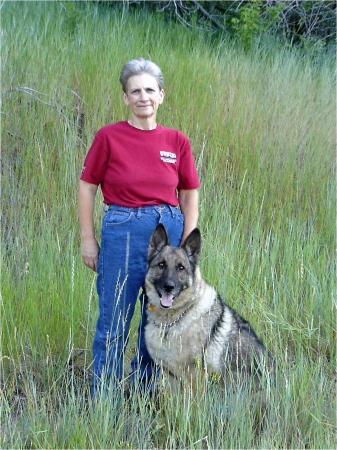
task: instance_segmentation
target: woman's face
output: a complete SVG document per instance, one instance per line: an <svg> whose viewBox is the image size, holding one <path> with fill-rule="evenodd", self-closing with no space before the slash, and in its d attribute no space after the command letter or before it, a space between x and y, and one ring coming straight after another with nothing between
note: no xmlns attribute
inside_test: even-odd
<svg viewBox="0 0 337 450"><path fill-rule="evenodd" d="M155 119L159 105L162 104L164 97L164 89L160 90L156 78L147 73L141 73L141 74L130 77L127 83L127 93L123 92L123 98L124 102L130 109L132 115L140 119L148 119L152 117Z"/></svg>

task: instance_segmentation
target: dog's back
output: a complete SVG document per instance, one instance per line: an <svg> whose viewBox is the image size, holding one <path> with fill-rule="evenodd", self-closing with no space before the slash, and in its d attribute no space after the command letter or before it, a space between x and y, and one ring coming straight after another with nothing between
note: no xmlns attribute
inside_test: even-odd
<svg viewBox="0 0 337 450"><path fill-rule="evenodd" d="M255 378L257 382L265 369L273 369L275 364L274 359L255 332L249 322L223 301L218 293L215 301L218 305L217 309L221 311L217 319L213 324L206 350L207 355L206 360L209 366L214 366L215 371L220 371L225 377L225 379L232 378L237 381L241 377L249 376L249 378ZM222 345L221 351L219 345L220 341ZM215 357L216 361L212 362Z"/></svg>

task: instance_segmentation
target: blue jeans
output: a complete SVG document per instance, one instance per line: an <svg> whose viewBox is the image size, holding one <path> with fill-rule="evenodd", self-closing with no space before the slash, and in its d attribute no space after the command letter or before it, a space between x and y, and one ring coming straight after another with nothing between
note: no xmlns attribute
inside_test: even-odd
<svg viewBox="0 0 337 450"><path fill-rule="evenodd" d="M124 352L128 342L130 324L140 290L143 286L147 267L147 250L151 236L157 224L162 223L167 229L171 245L178 246L182 237L184 218L182 213L176 208L169 205L151 206L132 208L115 205L105 205L105 214L102 222L101 243L98 264L97 290L99 298L99 313L93 345L93 368L94 374L91 387L92 396L107 383L112 382L118 383L123 377ZM141 319L138 330L137 353L131 363L131 378L133 383L150 384L156 376L157 370L148 352L145 344L144 329L147 321L146 312L146 296L141 294Z"/></svg>

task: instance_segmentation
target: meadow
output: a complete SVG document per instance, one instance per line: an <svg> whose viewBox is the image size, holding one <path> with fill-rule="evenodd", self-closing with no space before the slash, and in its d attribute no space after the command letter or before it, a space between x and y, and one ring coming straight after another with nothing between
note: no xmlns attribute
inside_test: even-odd
<svg viewBox="0 0 337 450"><path fill-rule="evenodd" d="M251 448L328 449L336 447L336 233L335 133L336 121L334 59L327 54L318 60L283 45L262 41L245 51L225 37L221 38L171 23L169 28L161 17L129 12L126 8L115 11L77 2L2 2L1 7L2 31L1 68L1 146L2 230L0 387L0 448L186 448ZM226 301L249 320L277 360L281 376L268 394L268 414L262 432L258 432L251 392L221 392L215 384L204 395L194 399L183 388L178 396L172 396L163 381L156 402L136 397L122 405L112 395L91 409L88 397L92 341L97 315L95 276L81 261L76 202L79 176L86 153L96 131L105 124L128 118L118 81L120 69L126 61L139 55L154 60L164 71L166 97L158 115L159 123L180 129L190 138L201 181L199 226L203 237L202 268L205 280L216 286ZM135 316L126 363L133 354L138 320ZM99 197L95 214L98 235L102 211Z"/></svg>

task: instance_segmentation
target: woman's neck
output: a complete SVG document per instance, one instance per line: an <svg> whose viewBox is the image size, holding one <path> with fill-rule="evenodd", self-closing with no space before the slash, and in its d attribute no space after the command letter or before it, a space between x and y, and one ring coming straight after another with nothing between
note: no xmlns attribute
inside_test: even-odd
<svg viewBox="0 0 337 450"><path fill-rule="evenodd" d="M143 130L152 130L156 129L157 125L156 120L152 118L148 119L131 118L128 121L129 124L134 127Z"/></svg>

